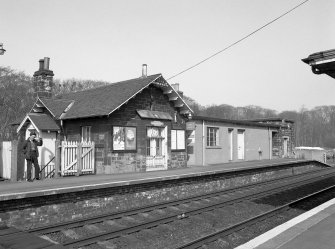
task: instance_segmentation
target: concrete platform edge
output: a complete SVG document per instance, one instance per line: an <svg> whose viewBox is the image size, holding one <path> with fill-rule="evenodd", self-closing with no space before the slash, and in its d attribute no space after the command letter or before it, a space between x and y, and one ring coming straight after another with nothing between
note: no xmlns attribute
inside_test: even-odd
<svg viewBox="0 0 335 249"><path fill-rule="evenodd" d="M54 186L50 187L50 186L43 189L37 188L33 190L31 189L26 191L24 190L15 192L5 193L0 194L0 201L4 201L16 199L31 198L39 196L44 196L67 193L91 190L96 189L110 188L130 185L143 184L151 182L165 181L170 180L188 178L193 177L210 175L220 173L239 172L254 169L266 168L271 167L278 167L294 163L309 162L316 162L312 160L291 159L283 162L269 162L265 164L261 161L253 161L257 165L243 167L239 167L237 163L236 167L225 169L222 168L218 169L207 169L203 166L198 168L202 171L194 172L187 172L180 174L176 171L165 171L163 172L165 175L158 175L163 173L161 172L157 171L148 172L142 174L142 178L138 179L141 173L133 179L122 180L110 179L104 179L103 182L91 183L82 183L74 184L71 186L62 187ZM192 171L192 166L188 168ZM169 176L169 172L173 173Z"/></svg>

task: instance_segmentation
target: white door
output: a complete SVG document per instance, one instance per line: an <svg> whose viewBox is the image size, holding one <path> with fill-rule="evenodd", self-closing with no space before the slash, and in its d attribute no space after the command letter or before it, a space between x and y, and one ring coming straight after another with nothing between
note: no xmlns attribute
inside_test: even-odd
<svg viewBox="0 0 335 249"><path fill-rule="evenodd" d="M229 129L228 132L229 148L229 160L232 161L233 159L233 129Z"/></svg>
<svg viewBox="0 0 335 249"><path fill-rule="evenodd" d="M240 160L244 160L244 130L238 130L237 139L237 143L238 155L238 159Z"/></svg>
<svg viewBox="0 0 335 249"><path fill-rule="evenodd" d="M148 127L147 130L147 146L146 167L146 171L162 170L166 170L167 168L167 127Z"/></svg>
<svg viewBox="0 0 335 249"><path fill-rule="evenodd" d="M283 146L283 156L286 157L288 156L288 138L284 137Z"/></svg>

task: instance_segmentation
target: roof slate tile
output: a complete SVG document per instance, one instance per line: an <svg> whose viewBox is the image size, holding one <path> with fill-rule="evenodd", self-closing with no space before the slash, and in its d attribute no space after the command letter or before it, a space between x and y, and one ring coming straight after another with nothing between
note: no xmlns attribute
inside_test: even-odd
<svg viewBox="0 0 335 249"><path fill-rule="evenodd" d="M156 74L145 77L132 79L95 88L66 94L58 96L51 100L42 100L50 111L55 112L56 118L59 118L60 115L70 103L73 102L73 104L69 110L62 117L62 119L71 119L98 116L103 116L108 115L123 104L132 97L151 83L161 76L161 74Z"/></svg>

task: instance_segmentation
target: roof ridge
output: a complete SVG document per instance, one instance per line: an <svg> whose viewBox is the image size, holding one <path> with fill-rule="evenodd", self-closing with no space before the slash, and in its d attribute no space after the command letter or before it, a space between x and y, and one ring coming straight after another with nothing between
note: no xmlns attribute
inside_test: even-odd
<svg viewBox="0 0 335 249"><path fill-rule="evenodd" d="M83 89L78 91L72 92L67 93L63 94L56 95L55 98L70 95L72 94L84 92L98 89L103 88L109 87L113 85L121 84L127 82L135 80L143 79L156 76L161 75L161 73L157 73L157 74L148 75L148 76L144 78L140 77L130 79L116 82L111 83L107 83L106 85L94 87L93 88ZM61 99L65 99L63 98L58 98Z"/></svg>
<svg viewBox="0 0 335 249"><path fill-rule="evenodd" d="M74 100L62 98L56 99L58 98L52 98L50 99L40 99L43 103L44 100L49 101L60 101L64 102L69 101L74 101Z"/></svg>

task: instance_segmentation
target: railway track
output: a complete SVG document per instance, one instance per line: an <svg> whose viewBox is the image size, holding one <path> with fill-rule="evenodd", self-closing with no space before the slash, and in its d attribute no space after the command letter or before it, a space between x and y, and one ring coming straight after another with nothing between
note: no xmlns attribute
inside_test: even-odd
<svg viewBox="0 0 335 249"><path fill-rule="evenodd" d="M289 205L294 201L320 189L335 185L335 169L314 171L294 176L249 185L203 195L195 196L186 199L161 203L153 205L121 212L62 223L53 226L43 227L28 230L28 232L48 238L70 248L112 248L113 245L117 248L147 248L151 245L155 248L197 248L199 244L203 245L217 237L223 237L222 233L229 233L228 225L240 227L244 225L245 220L253 220L260 219L268 213L270 214L282 206ZM216 212L228 215L230 210L231 215L226 225L219 222L215 225L202 230L196 238L184 236L181 241L168 242L167 245L158 245L151 239L164 230L168 234L177 232L191 224L201 224L199 228L209 220L215 221ZM286 198L282 198L281 203L276 203L284 191ZM237 210L239 212L236 219L230 219L235 215ZM142 242L140 238L148 237L146 242ZM181 230L182 233L187 230ZM248 210L252 210L251 214Z"/></svg>
<svg viewBox="0 0 335 249"><path fill-rule="evenodd" d="M207 248L211 248L216 247L221 244L221 247L224 248L222 244L228 245L229 243L223 241L228 241L229 239L224 240L230 235L242 230L247 229L253 226L258 223L263 222L276 216L280 215L284 215L291 210L291 207L299 205L299 203L305 202L321 195L328 191L332 191L335 195L335 185L328 187L314 193L298 199L277 207L267 212L255 216L241 222L235 224L228 227L207 235L175 248L176 249L186 249ZM215 243L216 245L212 245Z"/></svg>

